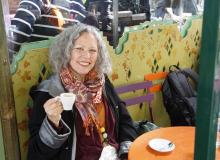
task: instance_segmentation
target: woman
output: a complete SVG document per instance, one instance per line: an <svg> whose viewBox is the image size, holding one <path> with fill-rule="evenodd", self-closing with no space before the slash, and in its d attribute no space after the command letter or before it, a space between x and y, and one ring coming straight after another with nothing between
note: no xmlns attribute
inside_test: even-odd
<svg viewBox="0 0 220 160"><path fill-rule="evenodd" d="M34 101L34 106L31 118L29 123L30 137L28 155L28 160L98 160L102 152L106 156L106 149L108 154L111 153L110 159L115 156L115 150L118 156L126 157L129 146L136 137L136 132L133 126L132 120L127 111L123 102L119 99L106 75L111 71L111 66L109 56L100 36L94 27L82 24L77 24L72 27L66 29L60 34L52 45L50 49L49 59L54 73L49 79L42 82L31 94ZM76 96L76 100L74 105L72 111L63 111L62 105L57 97L64 92L73 92Z"/></svg>

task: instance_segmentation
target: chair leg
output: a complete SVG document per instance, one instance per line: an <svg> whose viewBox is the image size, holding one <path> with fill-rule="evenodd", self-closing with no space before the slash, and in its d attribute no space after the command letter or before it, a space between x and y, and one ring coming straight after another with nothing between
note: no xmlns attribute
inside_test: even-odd
<svg viewBox="0 0 220 160"><path fill-rule="evenodd" d="M149 110L151 122L154 123L153 115L153 111L151 105L151 103L149 103Z"/></svg>

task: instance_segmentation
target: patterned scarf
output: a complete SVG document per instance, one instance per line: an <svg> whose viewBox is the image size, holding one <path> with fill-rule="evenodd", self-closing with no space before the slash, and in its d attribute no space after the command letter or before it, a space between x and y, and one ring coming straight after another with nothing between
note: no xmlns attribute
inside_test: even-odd
<svg viewBox="0 0 220 160"><path fill-rule="evenodd" d="M89 136L90 134L91 129L92 131L94 124L98 129L101 125L99 124L97 112L95 106L96 103L100 103L102 100L102 89L104 84L105 78L104 80L104 75L98 77L97 73L93 70L88 73L85 78L85 81L83 82L77 79L71 67L69 66L66 68L62 68L60 75L62 82L64 86L69 92L73 92L76 96L76 100L75 105L80 114L81 117L83 121L83 125L85 129L85 134Z"/></svg>

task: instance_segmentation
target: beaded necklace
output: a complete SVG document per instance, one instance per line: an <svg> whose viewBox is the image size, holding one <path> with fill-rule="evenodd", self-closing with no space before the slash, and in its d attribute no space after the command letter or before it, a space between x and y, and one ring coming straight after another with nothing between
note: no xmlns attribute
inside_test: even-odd
<svg viewBox="0 0 220 160"><path fill-rule="evenodd" d="M106 131L104 127L102 127L101 126L100 131L102 138L102 145L105 146L108 144L108 133L107 135Z"/></svg>
<svg viewBox="0 0 220 160"><path fill-rule="evenodd" d="M99 117L99 121L97 127L98 130L100 135L102 145L105 146L108 144L108 135L105 128L105 120L101 120L101 118ZM102 103L98 104L95 105L98 116L100 116L101 116L101 117L105 115L104 104Z"/></svg>

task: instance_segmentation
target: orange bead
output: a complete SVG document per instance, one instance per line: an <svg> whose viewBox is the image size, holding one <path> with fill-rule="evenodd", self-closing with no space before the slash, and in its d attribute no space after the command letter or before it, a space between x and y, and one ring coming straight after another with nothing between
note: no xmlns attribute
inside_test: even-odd
<svg viewBox="0 0 220 160"><path fill-rule="evenodd" d="M103 127L101 127L100 130L101 133L104 133L105 132L105 128Z"/></svg>

